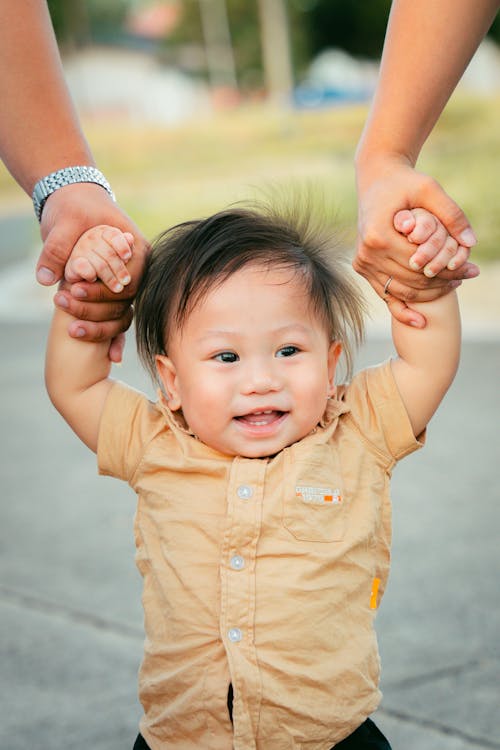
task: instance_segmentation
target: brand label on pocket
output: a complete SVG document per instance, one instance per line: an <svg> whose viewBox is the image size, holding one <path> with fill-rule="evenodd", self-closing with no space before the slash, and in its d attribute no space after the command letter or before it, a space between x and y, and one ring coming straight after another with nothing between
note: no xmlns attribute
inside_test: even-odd
<svg viewBox="0 0 500 750"><path fill-rule="evenodd" d="M295 492L297 497L301 498L304 503L319 505L326 505L330 504L337 505L341 503L342 499L340 491L338 488L325 487L320 487L305 485L297 485L295 488Z"/></svg>

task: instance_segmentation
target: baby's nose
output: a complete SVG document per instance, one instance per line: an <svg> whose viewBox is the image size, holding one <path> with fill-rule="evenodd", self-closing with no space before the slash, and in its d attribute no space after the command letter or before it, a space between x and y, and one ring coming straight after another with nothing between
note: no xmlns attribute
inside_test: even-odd
<svg viewBox="0 0 500 750"><path fill-rule="evenodd" d="M248 374L244 388L245 393L256 393L261 394L281 389L281 382L272 365L260 363L253 366Z"/></svg>

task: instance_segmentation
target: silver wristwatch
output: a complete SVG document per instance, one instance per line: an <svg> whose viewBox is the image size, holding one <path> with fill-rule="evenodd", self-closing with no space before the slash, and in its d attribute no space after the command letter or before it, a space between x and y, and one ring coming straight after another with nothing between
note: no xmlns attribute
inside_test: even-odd
<svg viewBox="0 0 500 750"><path fill-rule="evenodd" d="M85 182L97 184L104 188L114 201L115 197L109 183L101 172L96 168L92 166L73 166L60 169L44 177L37 182L32 193L32 197L34 208L38 221L41 221L41 216L44 205L48 197L58 189L67 185Z"/></svg>

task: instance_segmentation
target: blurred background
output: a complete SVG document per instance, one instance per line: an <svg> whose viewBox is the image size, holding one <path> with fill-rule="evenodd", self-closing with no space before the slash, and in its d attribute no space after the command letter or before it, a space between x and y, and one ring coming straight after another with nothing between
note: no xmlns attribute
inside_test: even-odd
<svg viewBox="0 0 500 750"><path fill-rule="evenodd" d="M119 202L149 238L175 222L210 212L254 195L263 186L307 185L323 198L349 244L354 248L356 217L353 157L374 88L390 3L383 0L49 0L69 86L98 165L111 182ZM1 750L130 749L140 713L136 698L136 674L142 647L141 585L133 563L134 494L118 483L95 476L95 462L50 406L43 385L43 349L54 290L35 285L34 266L41 244L30 200L0 164L0 400L3 494L0 545L0 646L2 702ZM482 276L461 286L465 341L461 372L432 425L426 450L402 463L394 478L394 565L379 621L385 699L377 719L397 750L464 750L475 747L498 748L500 602L498 598L498 435L500 352L500 223L498 176L500 161L500 22L497 18L422 152L419 168L437 178L466 212L480 241L472 256L482 266ZM373 298L368 340L357 364L378 362L391 352L385 306ZM125 364L117 376L151 392L128 343Z"/></svg>
<svg viewBox="0 0 500 750"><path fill-rule="evenodd" d="M68 82L98 164L110 180L121 204L149 237L177 220L211 211L248 195L251 188L264 182L289 183L290 179L306 180L325 192L333 210L353 233L356 219L352 158L376 80L390 0L152 0L48 0ZM500 20L496 20L424 151L419 166L437 178L470 216L480 240L476 258L482 261L497 259L500 216L496 191L498 156L500 149L500 53L495 41L500 39ZM2 230L1 264L14 259L38 240L29 202L4 169L0 167L0 219L4 229L10 217L19 218L14 234Z"/></svg>
<svg viewBox="0 0 500 750"><path fill-rule="evenodd" d="M344 225L344 236L354 245L356 217L353 156L376 80L390 0L168 0L50 0L49 4L69 86L99 167L110 180L120 203L148 237L184 218L202 215L252 195L262 184L307 184L326 198L333 217ZM497 241L500 228L497 181L500 146L500 22L497 18L423 151L419 167L437 178L467 213L480 240L473 257L482 264L500 259ZM47 309L50 293L32 285L33 264L39 249L38 229L28 199L0 164L0 315L30 314L33 306ZM466 294L474 298L479 293L469 285ZM24 304L11 305L13 295Z"/></svg>

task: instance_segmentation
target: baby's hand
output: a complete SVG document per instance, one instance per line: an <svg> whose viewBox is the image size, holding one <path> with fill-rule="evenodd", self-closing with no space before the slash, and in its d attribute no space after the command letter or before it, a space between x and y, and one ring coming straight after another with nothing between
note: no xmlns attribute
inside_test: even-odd
<svg viewBox="0 0 500 750"><path fill-rule="evenodd" d="M65 267L65 280L71 283L82 281L94 282L99 278L112 292L120 293L131 280L126 264L132 256L132 250L134 239L132 234L110 226L100 225L85 232L79 239L74 247Z"/></svg>
<svg viewBox="0 0 500 750"><path fill-rule="evenodd" d="M468 259L470 252L470 248L459 246L456 240L448 234L448 232L441 222L431 213L424 209L418 208L416 209L399 211L394 218L394 226L397 231L406 236L409 241L419 246L409 260L410 267L414 270L422 270L427 277L432 278L446 268L453 270L463 265Z"/></svg>

